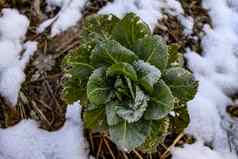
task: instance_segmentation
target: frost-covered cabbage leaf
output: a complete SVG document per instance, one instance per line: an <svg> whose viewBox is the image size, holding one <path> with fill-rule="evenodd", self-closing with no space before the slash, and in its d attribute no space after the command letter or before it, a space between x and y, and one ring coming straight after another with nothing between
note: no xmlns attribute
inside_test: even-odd
<svg viewBox="0 0 238 159"><path fill-rule="evenodd" d="M82 104L85 108L84 116L84 120L86 127L98 131L107 131L112 141L120 148L126 151L130 151L137 148L147 152L156 150L157 145L163 141L163 137L173 128L181 132L187 125L189 121L189 116L180 113L186 112L186 102L192 99L196 93L197 83L193 78L191 73L187 70L183 68L181 57L174 46L167 46L165 41L157 35L152 35L148 27L139 17L132 13L130 13L121 20L112 15L94 15L87 17L82 28L80 46L67 55L64 60L63 67L66 79L64 86L64 97L66 102L71 103L76 100L80 99ZM170 116L171 112L174 112L175 116Z"/></svg>

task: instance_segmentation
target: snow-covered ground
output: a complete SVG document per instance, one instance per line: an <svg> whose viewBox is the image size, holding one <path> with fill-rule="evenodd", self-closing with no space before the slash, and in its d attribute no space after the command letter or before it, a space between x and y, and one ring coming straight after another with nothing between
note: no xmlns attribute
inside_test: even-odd
<svg viewBox="0 0 238 159"><path fill-rule="evenodd" d="M230 117L226 112L226 106L233 103L228 96L234 93L238 90L238 75L237 77L238 70L238 60L237 56L238 38L238 11L233 9L237 7L237 5L224 0L203 0L204 7L209 10L209 14L212 20L213 28L207 26L203 27L206 34L202 41L203 52L201 56L189 50L186 56L190 67L194 73L195 77L200 81L198 93L193 101L189 102L189 110L191 117L191 121L190 126L187 130L187 132L201 138L207 143L212 144L215 150L224 154L229 153L238 153L238 137L237 133L238 127L238 122Z"/></svg>
<svg viewBox="0 0 238 159"><path fill-rule="evenodd" d="M11 9L3 9L2 12L3 15L0 18L0 76L0 95L4 97L11 107L12 106L16 105L19 91L22 83L25 79L24 69L25 69L27 63L29 62L30 58L37 49L37 43L32 41L27 41L29 42L23 43L30 21L25 16L20 14L17 10ZM24 53L21 55L22 51Z"/></svg>
<svg viewBox="0 0 238 159"><path fill-rule="evenodd" d="M66 121L63 127L59 130L55 132L49 132L38 128L38 124L32 120L24 120L15 126L10 128L4 129L0 129L0 159L88 159L88 153L89 151L87 143L83 136L83 127L80 114L81 110L79 102L75 102L74 104L68 106L66 116Z"/></svg>
<svg viewBox="0 0 238 159"><path fill-rule="evenodd" d="M148 24L152 31L156 26L159 20L161 19L166 15L162 14L162 9L167 13L171 15L176 16L181 20L183 26L186 33L189 34L191 33L193 18L184 16L184 12L182 7L180 3L178 1L174 0L129 0L131 1L125 0L115 0L111 3L109 3L98 12L98 14L107 14L111 13L121 18L126 14L130 12L134 12L135 13L139 16Z"/></svg>
<svg viewBox="0 0 238 159"><path fill-rule="evenodd" d="M172 159L236 159L236 157L229 154L222 154L219 152L211 150L209 147L203 145L203 142L199 141L194 144L190 145L184 145L184 147L182 148L176 148L172 151L172 155L173 155Z"/></svg>
<svg viewBox="0 0 238 159"><path fill-rule="evenodd" d="M66 115L66 121L63 128L55 132L48 132L39 128L37 122L30 120L24 120L15 126L5 129L0 129L0 159L67 159L65 158L74 159L88 159L88 146L83 134L83 126L80 115L81 109L78 101L69 106ZM25 78L24 70L31 57L37 48L37 43L30 41L23 43L28 27L30 22L26 16L20 14L17 10L11 9L3 9L0 19L0 95L5 97L10 106L16 106L18 95L22 82L24 82Z"/></svg>
<svg viewBox="0 0 238 159"><path fill-rule="evenodd" d="M79 20L81 19L82 15L82 13L81 12L85 5L87 1L88 0L47 0L48 8L50 10L51 10L55 7L60 7L61 9L57 15L56 16L45 21L38 27L37 31L40 33L44 31L45 29L51 25L51 35L52 37L66 30L70 27L76 25Z"/></svg>

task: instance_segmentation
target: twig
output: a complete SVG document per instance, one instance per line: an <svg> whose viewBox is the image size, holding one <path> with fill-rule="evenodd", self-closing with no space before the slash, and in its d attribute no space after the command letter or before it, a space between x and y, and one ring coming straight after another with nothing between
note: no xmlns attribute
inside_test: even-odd
<svg viewBox="0 0 238 159"><path fill-rule="evenodd" d="M126 154L125 152L121 151L122 154L125 159L129 159Z"/></svg>
<svg viewBox="0 0 238 159"><path fill-rule="evenodd" d="M93 142L93 136L91 132L89 132L89 137L90 143L92 150L93 154L95 150Z"/></svg>
<svg viewBox="0 0 238 159"><path fill-rule="evenodd" d="M97 152L96 159L98 159L100 155L101 149L102 148L103 138L101 138L99 145L98 151Z"/></svg>
<svg viewBox="0 0 238 159"><path fill-rule="evenodd" d="M42 100L34 99L38 102L42 104L41 105L50 110L51 112L52 110L53 109L49 106ZM52 120L50 121L49 122L51 126L53 124L55 120L55 116L53 115L52 114Z"/></svg>
<svg viewBox="0 0 238 159"><path fill-rule="evenodd" d="M46 80L46 76L44 73L44 75L45 81L44 79L47 88L56 105L59 111L59 112L63 112L63 111L56 98L50 85L47 79Z"/></svg>
<svg viewBox="0 0 238 159"><path fill-rule="evenodd" d="M173 142L166 150L163 154L162 153L161 159L165 159L168 155L168 154L171 150L176 144L184 135L183 131L182 133L179 134Z"/></svg>
<svg viewBox="0 0 238 159"><path fill-rule="evenodd" d="M139 159L143 159L143 157L135 150L133 150L133 151Z"/></svg>
<svg viewBox="0 0 238 159"><path fill-rule="evenodd" d="M60 56L65 53L79 45L81 43L79 41L73 42L69 41L72 43L67 45L69 46L65 46L67 47L63 49L61 48L57 48L56 52L60 52L58 56L57 54L57 57Z"/></svg>
<svg viewBox="0 0 238 159"><path fill-rule="evenodd" d="M40 114L41 119L42 119L47 122L48 126L50 126L50 129L51 127L52 129L51 124L47 118L44 114L38 107L34 101L30 102L32 103L32 107Z"/></svg>
<svg viewBox="0 0 238 159"><path fill-rule="evenodd" d="M21 104L19 104L19 107L21 119L25 119L26 117L26 113L23 105Z"/></svg>
<svg viewBox="0 0 238 159"><path fill-rule="evenodd" d="M106 146L109 151L109 152L111 155L113 159L117 159L116 158L113 153L110 147L106 138L103 138L104 142Z"/></svg>

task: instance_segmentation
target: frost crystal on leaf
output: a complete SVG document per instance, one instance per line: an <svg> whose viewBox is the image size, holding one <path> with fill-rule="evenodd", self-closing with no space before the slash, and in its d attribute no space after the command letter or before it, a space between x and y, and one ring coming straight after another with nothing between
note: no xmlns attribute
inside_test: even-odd
<svg viewBox="0 0 238 159"><path fill-rule="evenodd" d="M152 65L141 60L138 61L134 63L135 67L139 73L140 71L141 73L142 74L146 76L142 77L149 81L149 83L156 83L159 79L161 77L161 73L159 69Z"/></svg>

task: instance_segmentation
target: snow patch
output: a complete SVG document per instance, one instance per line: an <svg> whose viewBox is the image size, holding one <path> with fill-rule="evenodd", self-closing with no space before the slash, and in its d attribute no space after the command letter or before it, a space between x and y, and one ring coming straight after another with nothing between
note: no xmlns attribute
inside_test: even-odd
<svg viewBox="0 0 238 159"><path fill-rule="evenodd" d="M230 155L231 154L223 154L212 150L208 147L203 145L204 144L200 141L196 143L191 145L186 144L183 148L174 148L172 152L172 159L236 159L235 157Z"/></svg>
<svg viewBox="0 0 238 159"><path fill-rule="evenodd" d="M185 35L191 35L193 32L194 19L190 16L187 17L179 15L178 16L177 15L178 19L181 23L184 28L183 32L184 32Z"/></svg>
<svg viewBox="0 0 238 159"><path fill-rule="evenodd" d="M49 8L56 7L56 6L62 8L56 16L45 21L37 28L37 31L40 33L44 31L45 29L51 25L52 25L51 30L51 35L52 37L66 30L70 27L76 25L79 20L81 19L82 15L81 11L83 10L85 3L86 5L87 0L47 0L47 3Z"/></svg>
<svg viewBox="0 0 238 159"><path fill-rule="evenodd" d="M156 0L129 0L131 1L125 0L114 0L113 2L109 3L98 12L98 14L113 14L120 18L121 18L125 15L130 12L134 12L135 13L142 19L147 23L152 31L154 30L158 22L158 20L162 19L164 16L162 13L162 9L163 10L167 13L173 16L178 16L183 21L182 25L184 26L187 31L186 32L190 33L191 28L193 25L193 20L191 20L191 17L186 17L185 18L183 9L179 1L175 0L162 0L164 1Z"/></svg>
<svg viewBox="0 0 238 159"><path fill-rule="evenodd" d="M238 5L235 1L231 1L219 0L203 0L203 6L208 10L212 20L213 28L212 28L207 25L204 26L204 31L206 34L202 41L203 52L202 55L195 53L188 49L186 56L190 68L194 73L195 78L199 81L199 85L198 92L195 98L191 101L188 104L189 113L191 117L191 121L187 131L188 133L192 134L201 139L206 143L210 144L214 149L213 153L229 153L232 155L238 152L238 137L237 133L238 127L238 120L231 118L226 112L226 106L233 104L233 103L229 96L238 91L238 60L237 56L238 36L238 11L233 9ZM222 158L220 157L210 156L209 159L212 158ZM190 157L189 147L187 152ZM233 157L225 157L225 159L229 159ZM202 155L203 152L199 153Z"/></svg>
<svg viewBox="0 0 238 159"><path fill-rule="evenodd" d="M81 119L81 108L79 102L75 102L74 104L68 106L66 116L66 121L64 126L59 130L55 132L50 132L40 129L35 121L31 120L24 120L15 126L10 128L4 129L0 129L0 146L1 144L0 153L0 158L3 159L67 159L89 159L88 155L89 151L87 142L85 140L83 133L83 125Z"/></svg>
<svg viewBox="0 0 238 159"><path fill-rule="evenodd" d="M23 40L27 31L27 29L29 25L29 21L26 16L19 14L19 12L17 10L13 9L3 9L2 12L3 16L0 17L0 26L1 40L7 40L14 41Z"/></svg>
<svg viewBox="0 0 238 159"><path fill-rule="evenodd" d="M8 103L12 106L16 105L19 91L22 83L24 82L25 78L24 70L31 57L38 47L36 42L29 41L24 44L22 44L29 25L29 21L26 16L20 14L17 10L13 9L2 9L2 15L0 18L0 95L4 97ZM21 55L22 51L24 53Z"/></svg>

